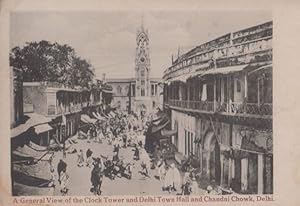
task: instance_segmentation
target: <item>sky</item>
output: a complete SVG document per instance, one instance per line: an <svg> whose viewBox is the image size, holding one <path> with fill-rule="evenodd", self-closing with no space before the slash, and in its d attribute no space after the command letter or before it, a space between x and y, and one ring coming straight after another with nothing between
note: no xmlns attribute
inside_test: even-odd
<svg viewBox="0 0 300 206"><path fill-rule="evenodd" d="M62 44L67 44L74 48L77 54L86 59L93 65L97 77L101 79L104 72L107 78L127 78L134 77L134 64L136 44L136 36L137 30L141 25L142 19L145 28L149 30L151 73L151 77L162 77L162 72L171 65L171 56L177 57L178 49L180 47L180 53L186 52L196 46L232 31L236 31L242 29L272 20L272 14L267 11L204 11L206 12L193 10L167 11L152 10L140 12L136 11L98 11L46 12L15 12L11 14L10 27L10 47L12 48L16 46L23 47L26 42L45 40Z"/></svg>

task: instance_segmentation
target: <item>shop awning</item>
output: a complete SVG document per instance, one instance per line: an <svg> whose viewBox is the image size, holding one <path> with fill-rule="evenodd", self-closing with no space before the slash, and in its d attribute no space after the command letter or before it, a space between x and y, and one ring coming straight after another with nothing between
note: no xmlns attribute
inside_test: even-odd
<svg viewBox="0 0 300 206"><path fill-rule="evenodd" d="M28 114L24 115L24 121L16 127L12 129L11 130L11 138L13 138L27 131L28 129L37 125L48 123L52 120L51 119L46 117L45 116L34 113L26 113Z"/></svg>
<svg viewBox="0 0 300 206"><path fill-rule="evenodd" d="M53 129L50 125L46 123L47 124L44 124L38 125L34 127L35 131L35 133L40 134L44 132L45 132L49 131Z"/></svg>
<svg viewBox="0 0 300 206"><path fill-rule="evenodd" d="M101 116L99 113L95 112L92 113L95 118L99 120L105 121L106 120L105 117Z"/></svg>
<svg viewBox="0 0 300 206"><path fill-rule="evenodd" d="M51 180L50 179L46 179L33 176L26 174L20 171L14 170L13 171L14 181L20 184L21 184L34 187L43 188L48 188L48 186Z"/></svg>
<svg viewBox="0 0 300 206"><path fill-rule="evenodd" d="M54 153L49 153L48 151L44 152L40 152L33 149L26 145L22 146L24 147L18 147L15 151L14 149L13 154L18 155L16 156L27 157L33 157L35 159L41 160L45 160L49 161L53 154Z"/></svg>
<svg viewBox="0 0 300 206"><path fill-rule="evenodd" d="M12 162L15 163L15 162L19 163L21 162L32 163L34 162L34 158L32 157L27 157L18 155L20 154L12 153L11 158Z"/></svg>
<svg viewBox="0 0 300 206"><path fill-rule="evenodd" d="M113 117L113 119L116 115L117 114L112 111L110 111L109 115Z"/></svg>
<svg viewBox="0 0 300 206"><path fill-rule="evenodd" d="M180 81L184 83L185 83L190 76L192 74L188 73L187 74L183 74L176 77L170 80L171 81Z"/></svg>
<svg viewBox="0 0 300 206"><path fill-rule="evenodd" d="M248 66L249 65L237 65L239 66L234 66L224 67L220 68L210 69L204 72L201 76L209 75L222 74L228 74L242 71L242 70Z"/></svg>
<svg viewBox="0 0 300 206"><path fill-rule="evenodd" d="M157 126L164 122L166 122L169 118L168 119L167 115L165 115L163 116L158 119L153 120L152 123L152 124Z"/></svg>
<svg viewBox="0 0 300 206"><path fill-rule="evenodd" d="M164 122L160 122L162 123L156 126L154 124L151 128L151 133L155 133L165 128L170 122L169 120L168 120Z"/></svg>
<svg viewBox="0 0 300 206"><path fill-rule="evenodd" d="M21 172L27 175L33 176L39 178L47 179L51 179L51 173L49 169L49 162L45 161L40 161L36 163L28 165L24 164L13 164L13 170L16 171Z"/></svg>
<svg viewBox="0 0 300 206"><path fill-rule="evenodd" d="M249 72L248 75L250 75L264 70L271 69L272 69L273 65L272 64L268 64L268 65L261 66L257 68L256 69Z"/></svg>
<svg viewBox="0 0 300 206"><path fill-rule="evenodd" d="M89 121L89 117L86 115L81 115L81 118L80 118L82 122L87 123L91 123Z"/></svg>
<svg viewBox="0 0 300 206"><path fill-rule="evenodd" d="M46 151L47 149L47 147L38 145L30 141L28 145L29 147L37 151Z"/></svg>
<svg viewBox="0 0 300 206"><path fill-rule="evenodd" d="M85 123L90 123L95 124L97 121L97 119L91 118L87 115L86 114L82 114L81 117L81 121L83 121Z"/></svg>
<svg viewBox="0 0 300 206"><path fill-rule="evenodd" d="M90 118L90 123L95 124L98 120L99 119Z"/></svg>
<svg viewBox="0 0 300 206"><path fill-rule="evenodd" d="M161 135L165 137L169 137L174 135L177 134L177 129L172 130L168 130L164 128L164 129L161 130Z"/></svg>
<svg viewBox="0 0 300 206"><path fill-rule="evenodd" d="M108 116L102 112L101 111L101 115L106 119L108 119Z"/></svg>
<svg viewBox="0 0 300 206"><path fill-rule="evenodd" d="M188 79L191 78L198 76L204 75L203 74L207 71L205 70L201 70L197 71L191 74L189 78L188 76Z"/></svg>
<svg viewBox="0 0 300 206"><path fill-rule="evenodd" d="M22 184L15 182L14 183L14 187L15 195L20 196L31 196L33 194L43 196L53 196L54 192L54 187L38 187L30 186Z"/></svg>

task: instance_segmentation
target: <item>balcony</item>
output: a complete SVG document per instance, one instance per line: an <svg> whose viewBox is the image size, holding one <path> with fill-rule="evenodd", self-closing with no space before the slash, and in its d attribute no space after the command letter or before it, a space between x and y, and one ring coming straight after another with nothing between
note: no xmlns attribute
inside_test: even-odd
<svg viewBox="0 0 300 206"><path fill-rule="evenodd" d="M189 109L193 110L207 113L207 112L224 114L227 115L248 115L271 116L272 114L272 103L262 103L264 104L251 103L233 102L229 103L223 102L203 101L199 101L177 100L172 100L174 99L166 101L166 103L170 106L176 107L178 108Z"/></svg>
<svg viewBox="0 0 300 206"><path fill-rule="evenodd" d="M48 114L49 116L58 115L74 113L81 111L82 107L81 109L81 104L76 104L67 106L60 105L62 106L49 105L48 108Z"/></svg>
<svg viewBox="0 0 300 206"><path fill-rule="evenodd" d="M230 106L230 110L229 111L230 113L239 114L245 114L262 115L272 115L272 104L270 103L256 104L258 103L242 103L232 102Z"/></svg>

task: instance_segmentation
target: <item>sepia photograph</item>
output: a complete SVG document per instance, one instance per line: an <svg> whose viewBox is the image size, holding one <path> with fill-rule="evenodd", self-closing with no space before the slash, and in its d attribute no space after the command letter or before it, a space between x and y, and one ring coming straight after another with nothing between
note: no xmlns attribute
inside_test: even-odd
<svg viewBox="0 0 300 206"><path fill-rule="evenodd" d="M273 34L272 10L201 10L155 10L51 11L11 11L9 27L10 105L10 170L11 192L13 196L118 196L127 195L144 196L149 195L172 196L202 196L215 198L221 194L223 199L232 196L238 201L239 195L258 195L273 194Z"/></svg>

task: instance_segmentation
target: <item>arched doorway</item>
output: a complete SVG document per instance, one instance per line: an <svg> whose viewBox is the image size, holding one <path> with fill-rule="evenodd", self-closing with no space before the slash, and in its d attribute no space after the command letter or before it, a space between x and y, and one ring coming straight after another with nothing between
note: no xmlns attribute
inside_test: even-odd
<svg viewBox="0 0 300 206"><path fill-rule="evenodd" d="M221 171L220 152L220 146L213 132L209 130L206 134L204 138L203 151L203 169L206 170L206 174L210 181L215 181L215 183L219 185L220 184L221 176Z"/></svg>

